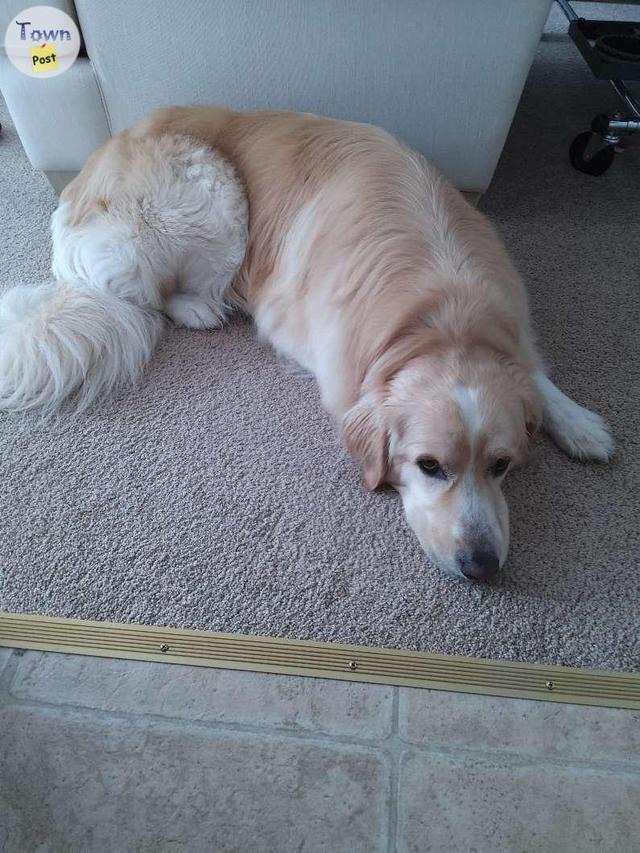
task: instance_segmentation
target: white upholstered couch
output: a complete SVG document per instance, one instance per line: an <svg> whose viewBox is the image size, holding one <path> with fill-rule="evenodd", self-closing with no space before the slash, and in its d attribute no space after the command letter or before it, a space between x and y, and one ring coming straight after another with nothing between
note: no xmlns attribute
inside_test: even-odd
<svg viewBox="0 0 640 853"><path fill-rule="evenodd" d="M74 0L48 0L48 4L63 8L79 22L84 50L70 71L46 80L24 76L0 53L0 86L32 165L48 173L58 185L78 171L91 151L111 134L131 124L150 109L165 104L222 103L238 109L286 108L375 123L391 130L434 159L461 190L483 191L491 180L550 6L550 0ZM30 4L30 0L0 0L0 29L3 34L12 16Z"/></svg>

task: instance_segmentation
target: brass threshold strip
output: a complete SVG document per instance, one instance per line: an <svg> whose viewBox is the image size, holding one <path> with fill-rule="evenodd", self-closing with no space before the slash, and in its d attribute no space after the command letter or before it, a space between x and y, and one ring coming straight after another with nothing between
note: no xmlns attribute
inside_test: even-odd
<svg viewBox="0 0 640 853"><path fill-rule="evenodd" d="M0 646L98 656L327 678L558 702L640 709L640 673L622 673L454 656L268 637L90 621L0 612Z"/></svg>

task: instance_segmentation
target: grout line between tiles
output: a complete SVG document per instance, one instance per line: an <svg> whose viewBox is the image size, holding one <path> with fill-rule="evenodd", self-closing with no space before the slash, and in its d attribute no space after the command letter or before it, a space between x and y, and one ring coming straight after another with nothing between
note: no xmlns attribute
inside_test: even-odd
<svg viewBox="0 0 640 853"><path fill-rule="evenodd" d="M491 763L500 762L511 767L541 766L548 766L557 767L569 770L586 770L597 772L623 773L634 776L640 776L640 762L629 762L612 760L584 759L570 755L560 755L524 753L514 753L506 751L474 749L470 747L448 746L435 744L423 745L404 740L399 737L398 742L401 750L410 750L429 755L461 759L474 759L480 762Z"/></svg>
<svg viewBox="0 0 640 853"><path fill-rule="evenodd" d="M236 723L232 721L206 720L194 720L159 714L100 709L75 703L46 702L35 699L15 697L11 692L12 682L22 653L14 649L11 656L0 676L0 706L20 708L24 710L62 715L72 713L83 719L108 720L125 720L141 726L146 722L193 732L225 733L238 736L247 735L278 739L289 738L322 745L342 745L370 751L388 757L391 763L389 786L389 833L397 831L399 782L399 761L401 753L408 749L436 756L445 756L458 759L471 758L486 762L500 761L514 767L532 765L605 771L640 776L640 762L590 759L582 759L574 756L507 752L500 750L484 750L463 746L415 743L401 737L399 726L401 687L393 687L390 733L386 736L357 737L310 730L295 729L267 724ZM395 839L389 836L389 851L394 850Z"/></svg>
<svg viewBox="0 0 640 853"><path fill-rule="evenodd" d="M392 705L392 720L389 750L390 756L390 776L388 830L388 838L387 853L396 853L397 849L399 794L399 769L400 741L398 736L399 730L399 704L400 688L396 686L394 690Z"/></svg>
<svg viewBox="0 0 640 853"><path fill-rule="evenodd" d="M441 745L423 745L404 740L395 732L388 737L361 738L316 731L298 730L277 726L216 721L195 720L157 714L98 709L74 704L60 704L15 698L5 691L4 696L0 696L0 707L15 708L35 712L42 711L69 719L69 712L81 718L108 721L119 720L131 722L139 726L150 723L169 728L180 728L191 733L204 732L219 734L260 736L272 739L289 738L326 746L334 745L347 746L391 757L398 767L400 754L407 749L430 755L461 759L470 758L489 763L498 761L512 767L537 766L553 766L568 769L604 771L640 776L640 763L582 759L572 756L537 755L524 753L511 753L498 750L480 750L467 747L448 747Z"/></svg>
<svg viewBox="0 0 640 853"><path fill-rule="evenodd" d="M169 716L158 714L99 709L70 703L62 704L16 698L7 692L0 699L0 707L13 708L34 712L45 712L50 715L56 714L68 721L70 712L81 719L94 719L100 721L122 720L140 726L148 724L183 730L189 733L208 732L215 734L246 735L277 739L287 738L314 743L320 746L336 745L353 747L363 751L377 752L383 755L388 755L390 739L382 737L361 738L318 731L296 729L265 724L236 723L232 721L200 720Z"/></svg>
<svg viewBox="0 0 640 853"><path fill-rule="evenodd" d="M20 650L16 649L10 649L11 654L4 667L0 672L0 703L2 703L4 696L10 697L10 688L20 659L24 653Z"/></svg>

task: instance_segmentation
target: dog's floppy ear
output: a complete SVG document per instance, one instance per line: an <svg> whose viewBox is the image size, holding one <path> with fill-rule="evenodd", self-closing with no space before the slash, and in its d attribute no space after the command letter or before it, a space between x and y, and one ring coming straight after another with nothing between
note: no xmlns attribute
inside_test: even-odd
<svg viewBox="0 0 640 853"><path fill-rule="evenodd" d="M525 422L527 435L530 440L538 433L542 425L542 412L540 402L534 399L533 401L525 400Z"/></svg>
<svg viewBox="0 0 640 853"><path fill-rule="evenodd" d="M343 439L348 452L361 463L364 481L367 489L372 490L383 484L388 473L388 432L383 422L382 401L381 395L374 392L367 392L345 414L342 426Z"/></svg>
<svg viewBox="0 0 640 853"><path fill-rule="evenodd" d="M522 361L507 361L507 372L512 384L513 392L518 397L522 407L526 436L526 446L522 449L526 452L529 441L533 438L542 426L543 414L541 397L530 367Z"/></svg>
<svg viewBox="0 0 640 853"><path fill-rule="evenodd" d="M524 412L525 426L528 439L533 438L542 426L542 404L539 393L531 376L527 376L525 381L520 385L520 394Z"/></svg>

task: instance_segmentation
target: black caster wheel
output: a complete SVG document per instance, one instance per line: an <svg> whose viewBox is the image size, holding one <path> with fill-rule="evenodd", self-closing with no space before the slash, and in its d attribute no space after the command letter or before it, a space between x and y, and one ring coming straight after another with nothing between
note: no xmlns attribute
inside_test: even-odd
<svg viewBox="0 0 640 853"><path fill-rule="evenodd" d="M575 169L586 174L594 176L602 175L613 164L615 153L613 144L608 144L596 151L593 156L585 157L585 153L594 135L591 131L586 131L576 136L570 146L569 152L570 162Z"/></svg>

